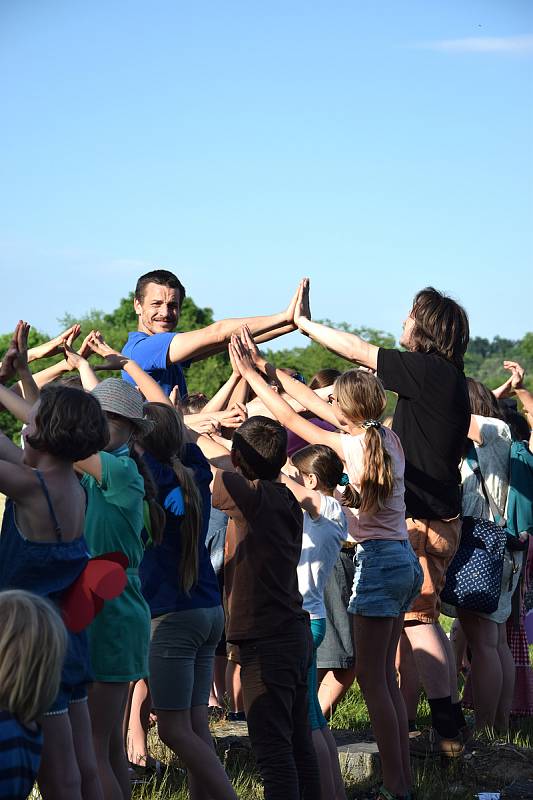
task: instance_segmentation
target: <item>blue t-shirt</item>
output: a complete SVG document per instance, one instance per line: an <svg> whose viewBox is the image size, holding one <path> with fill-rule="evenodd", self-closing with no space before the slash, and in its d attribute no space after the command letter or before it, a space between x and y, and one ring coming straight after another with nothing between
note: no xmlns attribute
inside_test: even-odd
<svg viewBox="0 0 533 800"><path fill-rule="evenodd" d="M146 451L143 456L153 476L159 491L158 501L166 510L166 523L161 544L147 547L139 569L142 592L150 608L152 616L173 612L221 605L221 598L217 579L206 548L206 537L210 518L211 496L210 490L211 472L210 466L197 445L187 443L183 460L184 465L193 470L196 484L200 492L202 507L202 523L198 546L199 565L198 582L191 589L188 595L181 591L179 584L179 569L181 549L181 525L185 508L182 494L174 469L159 462Z"/></svg>
<svg viewBox="0 0 533 800"><path fill-rule="evenodd" d="M176 334L172 332L165 332L151 335L139 331L129 333L128 339L123 348L122 354L133 360L155 380L168 396L175 386L179 387L180 396L184 397L187 393L187 387L183 367L188 367L191 362L186 362L167 365L167 357L171 341ZM135 383L131 377L123 371L122 376L124 380L133 384Z"/></svg>
<svg viewBox="0 0 533 800"><path fill-rule="evenodd" d="M0 711L0 799L5 800L25 800L31 791L39 769L43 742L42 732L36 725L34 731L21 723L11 714L5 711Z"/></svg>

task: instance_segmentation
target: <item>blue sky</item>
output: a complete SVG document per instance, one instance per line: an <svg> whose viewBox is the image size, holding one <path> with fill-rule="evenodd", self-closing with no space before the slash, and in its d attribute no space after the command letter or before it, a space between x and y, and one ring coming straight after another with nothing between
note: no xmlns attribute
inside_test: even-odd
<svg viewBox="0 0 533 800"><path fill-rule="evenodd" d="M473 335L519 337L531 329L533 186L532 157L533 4L526 0L381 0L296 0L185 2L178 0L0 0L0 264L3 292L0 332L8 332L20 316L52 334L63 313L81 314L93 307L111 311L144 271L158 266L174 269L198 304L212 307L217 317L271 312L285 306L300 276L311 276L313 315L387 330L397 336L415 290L429 283L447 291L467 306ZM304 344L295 333L283 345Z"/></svg>

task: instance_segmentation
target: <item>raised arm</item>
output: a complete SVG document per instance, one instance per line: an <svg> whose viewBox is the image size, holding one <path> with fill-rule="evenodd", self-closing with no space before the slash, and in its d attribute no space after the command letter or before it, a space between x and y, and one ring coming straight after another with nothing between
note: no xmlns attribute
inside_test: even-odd
<svg viewBox="0 0 533 800"><path fill-rule="evenodd" d="M239 337L233 336L230 346L233 350L233 356L240 371L251 387L279 421L283 425L311 444L322 444L330 446L343 459L343 453L339 434L324 430L305 419L295 412L287 402L276 392L271 388L255 369L251 358Z"/></svg>
<svg viewBox="0 0 533 800"><path fill-rule="evenodd" d="M335 329L311 320L309 305L309 280L305 279L301 285L300 292L295 311L295 323L300 331L331 351L350 361L361 365L373 370L377 370L378 347L367 342L357 335Z"/></svg>
<svg viewBox="0 0 533 800"><path fill-rule="evenodd" d="M300 483L289 476L282 472L279 479L289 488L296 498L301 507L308 512L311 518L315 519L320 515L321 501L321 496L319 492L315 490L307 488Z"/></svg>
<svg viewBox="0 0 533 800"><path fill-rule="evenodd" d="M168 355L169 363L177 363L182 361L203 359L210 355L223 351L227 346L233 333L240 329L244 324L248 325L253 335L261 336L263 341L268 341L295 329L294 314L298 292L296 292L287 308L283 311L273 315L244 318L236 318L219 321L199 330L176 334L170 344Z"/></svg>
<svg viewBox="0 0 533 800"><path fill-rule="evenodd" d="M142 394L148 402L158 402L167 405L172 405L170 399L156 381L142 369L136 361L128 358L119 352L110 347L104 340L100 332L96 331L88 341L92 351L105 358L105 365L99 365L101 370L103 366L110 370L124 370L132 379Z"/></svg>
<svg viewBox="0 0 533 800"><path fill-rule="evenodd" d="M244 344L253 363L258 369L270 378L275 378L282 387L283 391L295 400L304 408L310 411L320 418L329 422L337 427L338 422L333 412L331 404L319 396L311 389L303 383L293 378L283 371L278 369L262 356L255 343L248 328L244 327L241 332L241 339Z"/></svg>

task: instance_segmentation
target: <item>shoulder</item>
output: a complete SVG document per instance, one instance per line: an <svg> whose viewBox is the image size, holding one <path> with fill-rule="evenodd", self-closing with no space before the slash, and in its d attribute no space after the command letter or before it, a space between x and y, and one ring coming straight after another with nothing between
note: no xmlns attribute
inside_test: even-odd
<svg viewBox="0 0 533 800"><path fill-rule="evenodd" d="M511 440L511 435L509 427L504 421L495 418L485 417L478 415L473 415L478 425L482 437L481 447L492 444L496 444L506 442L510 448Z"/></svg>
<svg viewBox="0 0 533 800"><path fill-rule="evenodd" d="M130 487L132 490L141 488L144 492L144 482L133 459L127 455L117 456L102 450L99 454L101 459L102 475L101 487L105 490L118 489L124 487Z"/></svg>
<svg viewBox="0 0 533 800"><path fill-rule="evenodd" d="M320 516L331 521L342 525L346 523L346 517L342 505L337 498L327 495L321 494Z"/></svg>

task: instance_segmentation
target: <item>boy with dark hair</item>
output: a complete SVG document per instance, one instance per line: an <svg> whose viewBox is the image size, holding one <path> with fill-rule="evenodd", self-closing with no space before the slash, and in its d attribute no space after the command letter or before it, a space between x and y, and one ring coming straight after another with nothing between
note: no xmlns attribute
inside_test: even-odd
<svg viewBox="0 0 533 800"><path fill-rule="evenodd" d="M234 646L241 665L242 689L250 739L264 783L265 800L320 800L320 781L308 717L307 674L312 658L312 641L308 614L302 608L302 599L298 589L297 572L302 543L303 516L299 504L291 492L278 478L287 456L287 432L277 421L257 415L244 422L233 437L231 459L234 470L217 470L214 478L212 504L230 516L227 532L224 569L227 640ZM208 458L218 454L217 445L201 436L197 443L206 448Z"/></svg>

